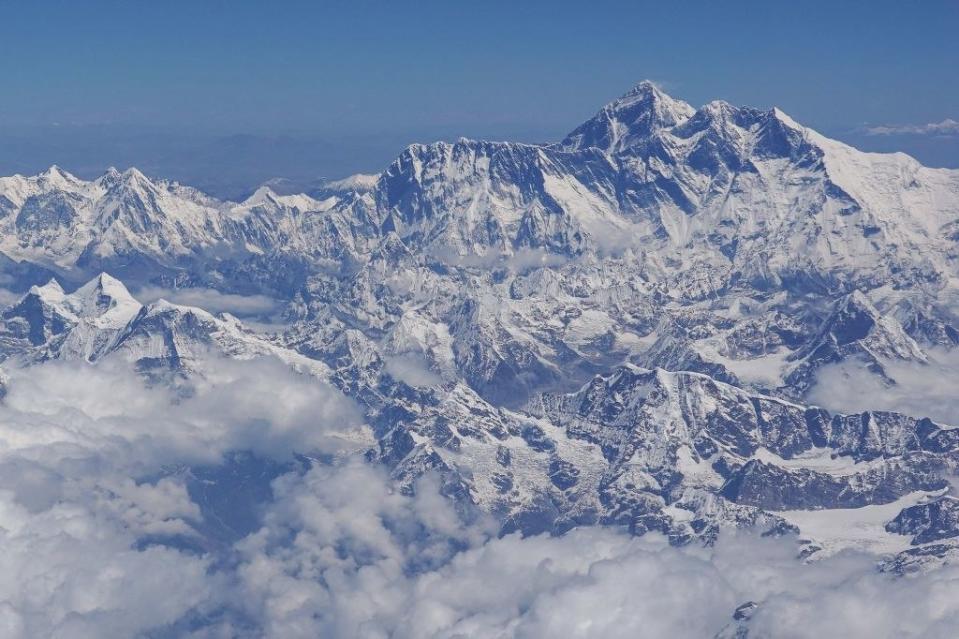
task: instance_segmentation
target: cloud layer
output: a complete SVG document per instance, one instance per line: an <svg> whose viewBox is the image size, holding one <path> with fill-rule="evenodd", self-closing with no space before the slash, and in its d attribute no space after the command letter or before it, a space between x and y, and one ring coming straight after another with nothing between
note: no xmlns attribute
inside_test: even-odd
<svg viewBox="0 0 959 639"><path fill-rule="evenodd" d="M959 135L959 121L947 118L939 122L915 125L885 125L869 127L865 130L868 135L912 135L935 136L946 136Z"/></svg>
<svg viewBox="0 0 959 639"><path fill-rule="evenodd" d="M291 451L330 450L334 429L356 427L355 411L347 400L328 387L295 375L276 361L264 360L252 362L212 362L209 378L198 381L189 397L178 397L165 388L151 388L122 364L47 363L24 370L9 370L7 394L0 410L0 571L0 635L7 637L133 637L153 628L167 626L204 607L216 608L223 577L209 570L215 557L150 540L195 538L200 509L189 497L182 475L168 472L181 464L217 464L230 449L252 450L261 455L289 458Z"/></svg>
<svg viewBox="0 0 959 639"><path fill-rule="evenodd" d="M215 314L225 312L244 318L270 316L280 310L282 305L275 299L262 295L241 295L225 293L210 288L189 288L171 289L151 286L141 288L136 291L136 298L144 304L163 299L176 304L201 308Z"/></svg>
<svg viewBox="0 0 959 639"><path fill-rule="evenodd" d="M120 364L48 364L10 373L9 391L0 411L0 635L6 637L389 637L402 638L710 637L732 623L731 612L745 601L761 602L750 624L757 637L952 637L959 621L959 568L949 568L907 579L877 573L873 556L843 553L808 565L796 560L796 540L725 534L714 548L674 548L657 536L634 538L617 529L581 528L560 537L496 537L497 526L484 516L441 495L436 477L420 481L413 496L395 491L386 473L351 453L358 420L355 408L336 391L311 378L294 375L276 361L213 362L186 397L146 384ZM293 451L314 452L327 461L289 466L257 506L258 522L237 539L212 539L208 507L192 489L196 465L215 466L234 450L247 450L264 459L291 460ZM202 481L241 481L226 471L220 479Z"/></svg>
<svg viewBox="0 0 959 639"><path fill-rule="evenodd" d="M824 366L818 375L816 385L810 390L809 401L831 410L841 412L860 412L870 410L890 410L918 417L928 417L947 425L959 425L959 396L955 393L959 385L959 350L947 351L931 350L928 364L909 362L890 362L885 364L887 373L896 383L890 387L856 361L852 361Z"/></svg>
<svg viewBox="0 0 959 639"><path fill-rule="evenodd" d="M465 525L431 485L421 485L415 498L391 493L384 477L369 467L350 464L340 468L316 467L303 477L282 477L262 529L237 545L243 558L236 574L242 600L267 636L394 637L569 638L710 637L733 623L731 612L745 601L761 602L749 625L756 637L950 637L959 623L959 601L950 595L959 584L959 569L949 568L915 578L898 578L875 571L875 557L847 552L808 565L796 560L795 539L766 539L747 534L726 534L714 548L673 548L658 536L633 538L620 531L601 527L577 529L561 537L491 537L481 524Z"/></svg>

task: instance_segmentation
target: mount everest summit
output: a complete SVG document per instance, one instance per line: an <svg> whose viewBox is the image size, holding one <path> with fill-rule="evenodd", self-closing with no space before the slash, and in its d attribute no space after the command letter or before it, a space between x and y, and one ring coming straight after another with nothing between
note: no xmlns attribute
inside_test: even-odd
<svg viewBox="0 0 959 639"><path fill-rule="evenodd" d="M558 143L542 145L467 140L410 145L380 175L336 182L309 194L279 195L264 186L244 202L222 202L184 185L149 178L133 168L84 182L56 166L37 176L0 177L0 258L7 288L19 298L2 312L0 343L4 368L28 368L47 361L125 362L154 384L172 384L187 394L190 383L205 378L207 358L274 358L298 374L335 388L358 406L365 434L355 439L367 461L384 467L401 491L412 492L422 476L438 476L449 499L493 517L503 532L554 533L601 524L666 535L673 544L712 543L727 530L746 528L796 539L797 551L811 560L852 547L876 552L881 569L901 573L932 569L959 556L959 526L950 481L959 461L959 419L879 408L843 413L818 406L814 393L823 371L845 366L885 389L898 387L907 371L927 371L959 345L959 171L927 168L904 154L866 154L808 129L777 109L765 111L715 101L696 109L645 81L605 106ZM268 331L232 315L163 300L137 300L146 287L268 297L277 301L283 320ZM862 532L857 539L833 533L851 521Z"/></svg>

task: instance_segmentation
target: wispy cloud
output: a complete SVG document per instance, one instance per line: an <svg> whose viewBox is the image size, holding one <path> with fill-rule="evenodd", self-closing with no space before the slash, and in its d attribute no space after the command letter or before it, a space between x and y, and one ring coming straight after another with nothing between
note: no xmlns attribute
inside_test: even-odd
<svg viewBox="0 0 959 639"><path fill-rule="evenodd" d="M959 135L959 121L948 118L939 122L920 124L886 125L867 127L864 131L869 135L916 135L939 136L950 136Z"/></svg>
<svg viewBox="0 0 959 639"><path fill-rule="evenodd" d="M148 286L136 291L135 296L142 303L150 303L162 298L175 304L198 307L212 313L226 312L243 318L251 316L268 316L276 312L281 304L276 300L263 295L241 295L225 293L212 289L204 288L186 288L176 289Z"/></svg>
<svg viewBox="0 0 959 639"><path fill-rule="evenodd" d="M442 384L443 380L440 376L431 370L428 362L422 354L411 352L385 358L385 369L387 373L396 379L412 386L425 387Z"/></svg>

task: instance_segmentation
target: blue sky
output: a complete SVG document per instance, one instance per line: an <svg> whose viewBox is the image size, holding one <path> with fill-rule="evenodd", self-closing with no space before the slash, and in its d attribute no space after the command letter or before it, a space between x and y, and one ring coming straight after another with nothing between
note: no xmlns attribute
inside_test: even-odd
<svg viewBox="0 0 959 639"><path fill-rule="evenodd" d="M0 73L3 97L0 101L0 134L17 135L26 148L35 137L39 147L79 157L98 135L120 139L122 160L158 155L157 144L141 141L148 136L192 140L240 135L313 141L326 148L317 174L379 169L405 142L462 136L554 140L640 79L651 78L696 106L715 98L762 107L777 105L800 121L835 136L847 135L863 146L903 146L929 163L959 165L959 145L940 140L861 135L862 126L932 123L959 116L959 1L885 2L532 2L327 2L170 1L0 2ZM55 128L81 128L84 142L71 145L55 139ZM333 161L338 153L346 156L340 172ZM11 162L0 152L0 173Z"/></svg>

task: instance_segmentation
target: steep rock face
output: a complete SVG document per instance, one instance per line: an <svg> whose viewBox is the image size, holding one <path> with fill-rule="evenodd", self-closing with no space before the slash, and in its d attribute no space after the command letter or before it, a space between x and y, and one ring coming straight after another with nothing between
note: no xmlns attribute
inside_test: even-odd
<svg viewBox="0 0 959 639"><path fill-rule="evenodd" d="M31 345L38 346L46 343L55 336L63 333L72 323L72 314L62 306L65 294L62 288L56 280L52 280L43 286L33 286L26 295L14 306L3 312L7 338L28 340Z"/></svg>
<svg viewBox="0 0 959 639"><path fill-rule="evenodd" d="M951 497L945 497L934 501L906 508L893 520L886 525L886 530L890 532L905 535L912 535L912 545L918 545L959 536L959 500Z"/></svg>
<svg viewBox="0 0 959 639"><path fill-rule="evenodd" d="M382 230L394 232L408 244L457 255L510 253L519 247L539 247L573 255L583 249L585 241L578 219L568 213L570 204L559 201L551 191L551 180L567 180L575 198L575 206L588 209L591 197L600 200L595 181L588 178L610 169L601 156L578 158L568 162L563 158L550 156L539 147L504 143L491 143L462 140L454 144L414 145L406 150L383 174L374 192ZM598 162L600 166L594 170L589 164Z"/></svg>
<svg viewBox="0 0 959 639"><path fill-rule="evenodd" d="M751 460L732 475L720 492L733 501L774 511L791 510L846 509L893 502L903 496L919 491L937 491L947 485L942 475L948 466L940 460L926 457L907 457L870 470L845 476L836 476L807 469L787 470L756 460Z"/></svg>

